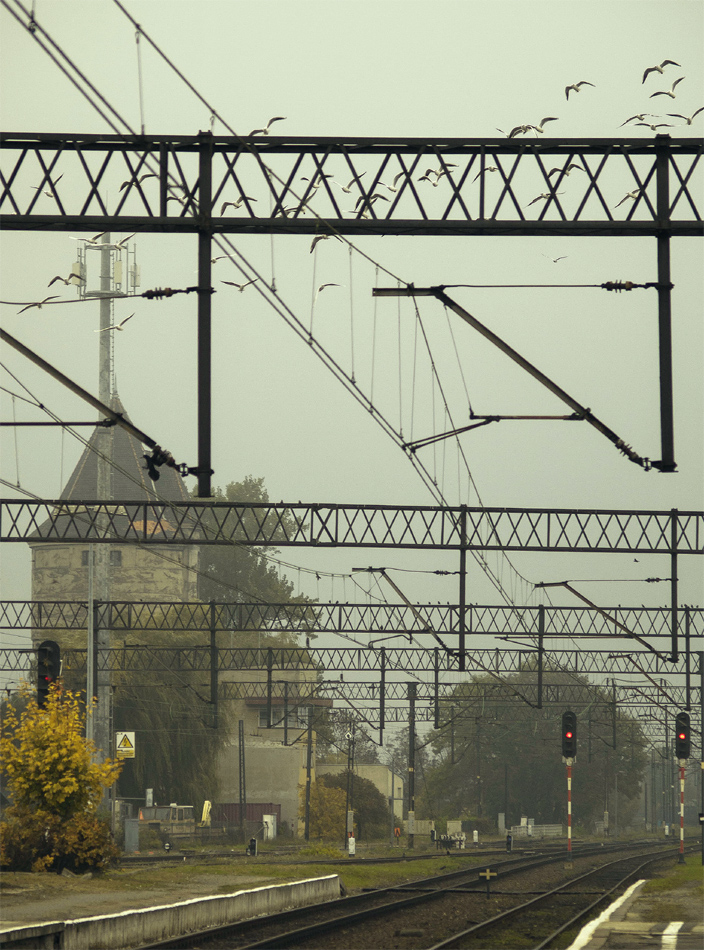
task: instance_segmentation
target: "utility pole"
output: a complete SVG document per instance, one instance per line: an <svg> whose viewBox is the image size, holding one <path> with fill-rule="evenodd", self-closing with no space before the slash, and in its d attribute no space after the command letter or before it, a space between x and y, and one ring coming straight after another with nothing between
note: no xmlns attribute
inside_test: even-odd
<svg viewBox="0 0 704 950"><path fill-rule="evenodd" d="M306 757L306 775L305 798L304 825L304 839L309 842L310 832L310 807L311 785L312 757L312 748L313 708L312 706L308 708L307 744Z"/></svg>
<svg viewBox="0 0 704 950"><path fill-rule="evenodd" d="M238 766L239 783L240 827L243 843L245 842L246 798L246 781L245 758L245 743L244 720L239 720L238 745L238 751L239 755Z"/></svg>
<svg viewBox="0 0 704 950"><path fill-rule="evenodd" d="M111 401L112 361L112 330L108 329L112 322L112 260L110 234L106 232L102 237L100 252L100 289L98 389L100 401L109 406ZM110 634L103 624L94 631L97 665L97 680L95 684L97 696L93 730L94 740L102 759L109 757L111 750L110 721L111 685L108 665L104 660L110 645ZM100 427L96 430L97 466L97 499L104 502L112 499L111 478L113 447L113 427ZM105 544L93 545L93 591L94 603L105 604L110 600L110 546ZM107 515L99 515L98 529L102 535L108 531Z"/></svg>
<svg viewBox="0 0 704 950"><path fill-rule="evenodd" d="M409 736L408 759L408 845L411 850L414 846L415 824L415 745L416 693L416 683L407 683L407 692L409 703Z"/></svg>

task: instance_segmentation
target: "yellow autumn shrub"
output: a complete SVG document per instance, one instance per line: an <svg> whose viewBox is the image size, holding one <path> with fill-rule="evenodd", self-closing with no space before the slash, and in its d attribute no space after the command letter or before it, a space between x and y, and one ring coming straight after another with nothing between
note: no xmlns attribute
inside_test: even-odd
<svg viewBox="0 0 704 950"><path fill-rule="evenodd" d="M107 826L96 814L106 788L111 786L119 774L122 765L114 760L94 761L95 745L85 738L85 716L80 697L56 685L51 688L43 708L38 706L30 687L24 687L21 696L21 711L5 703L0 738L0 749L7 793L12 803L5 811L5 819L0 826L0 867L16 870L61 870L65 867L77 871L103 867L114 859L118 853Z"/></svg>

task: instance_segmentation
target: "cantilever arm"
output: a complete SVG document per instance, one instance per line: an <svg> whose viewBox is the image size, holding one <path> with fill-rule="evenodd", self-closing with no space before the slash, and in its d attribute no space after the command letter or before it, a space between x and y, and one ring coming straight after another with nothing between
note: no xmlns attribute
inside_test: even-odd
<svg viewBox="0 0 704 950"><path fill-rule="evenodd" d="M640 456L613 431L596 417L589 408L583 406L488 328L446 294L443 287L418 288L411 285L404 288L373 288L373 296L433 296L458 315L519 365L568 406L576 413L605 436L625 455L633 462L648 470L652 467L650 460Z"/></svg>

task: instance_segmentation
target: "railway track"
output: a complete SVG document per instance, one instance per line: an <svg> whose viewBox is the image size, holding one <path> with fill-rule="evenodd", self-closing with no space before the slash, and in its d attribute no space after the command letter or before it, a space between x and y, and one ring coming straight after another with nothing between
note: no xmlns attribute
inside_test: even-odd
<svg viewBox="0 0 704 950"><path fill-rule="evenodd" d="M250 950L280 947L364 948L389 946L415 948L435 944L438 939L461 941L436 944L440 946L464 946L464 934L476 926L511 927L509 913L522 913L517 908L536 908L549 892L564 892L565 897L555 899L568 906L578 897L589 905L604 899L606 888L590 877L594 872L631 860L643 864L645 847L650 849L644 860L657 860L674 854L673 849L658 848L657 853L640 843L637 856L623 854L635 846L583 847L574 853L570 871L565 870L565 853L507 857L501 861L468 867L398 886L366 892L355 896L209 930L149 945L154 948L203 948L207 950ZM475 936L468 935L468 946L485 950L486 935L477 930ZM486 897L486 883L477 876L487 868L491 871L491 898ZM619 887L620 879L610 884L611 889ZM510 880L515 890L507 890L506 882ZM607 861L615 852L621 857Z"/></svg>

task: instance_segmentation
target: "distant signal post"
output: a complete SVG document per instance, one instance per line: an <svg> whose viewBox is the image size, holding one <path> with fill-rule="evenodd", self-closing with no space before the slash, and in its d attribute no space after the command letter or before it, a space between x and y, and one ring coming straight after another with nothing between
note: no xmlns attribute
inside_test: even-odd
<svg viewBox="0 0 704 950"><path fill-rule="evenodd" d="M562 717L562 756L566 765L567 777L567 846L568 858L571 859L572 853L572 767L576 757L576 713L567 710Z"/></svg>
<svg viewBox="0 0 704 950"><path fill-rule="evenodd" d="M680 785L680 834L678 863L684 864L684 803L685 773L686 762L689 757L691 749L690 724L690 717L688 713L682 712L676 716L675 747L675 753L678 761Z"/></svg>

